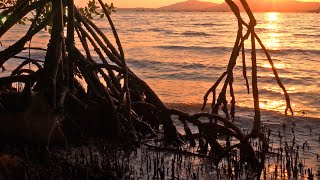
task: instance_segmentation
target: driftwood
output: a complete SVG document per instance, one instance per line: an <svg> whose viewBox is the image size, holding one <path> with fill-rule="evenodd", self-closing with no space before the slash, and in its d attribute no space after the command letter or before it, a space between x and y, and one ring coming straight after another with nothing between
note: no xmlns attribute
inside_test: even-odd
<svg viewBox="0 0 320 180"><path fill-rule="evenodd" d="M145 136L158 137L163 137L165 142L179 146L185 142L198 147L199 151L198 156L212 158L218 166L222 159L227 159L229 175L233 173L231 161L231 152L238 149L240 156L238 160L240 164L246 163L257 172L258 180L264 167L265 156L268 150L268 141L261 129L261 121L257 75L256 41L261 46L269 61L278 84L283 89L287 104L286 112L292 111L288 94L280 79L274 66L270 55L255 31L256 20L246 1L240 0L251 22L247 23L242 19L238 6L231 0L226 0L231 9L238 20L238 30L236 39L227 69L205 95L202 110L206 107L209 95L213 93L211 113L188 114L179 110L167 108L152 89L127 66L124 51L108 10L101 0L98 0L113 34L105 34L87 17L76 8L73 0L50 0L29 2L28 0L21 0L14 6L6 8L0 15L9 16L0 29L0 38L11 29L19 20L32 10L37 9L36 15L27 32L23 37L11 46L0 52L0 66L5 71L5 63L14 58L24 60L9 76L0 78L0 130L1 138L37 143L41 142L48 145L51 141L66 142L79 141L79 138L96 137L105 138L110 140L140 142ZM251 86L254 100L255 115L252 133L246 134L232 122L235 120L236 96L233 91L234 71L238 56L242 55L243 74L248 93L251 91L247 76L246 61L244 44L249 37L251 38L252 82ZM44 29L52 21L51 37L47 49L40 47L25 47L35 34ZM30 50L46 52L45 61L33 59L31 54L27 57L17 56L22 50ZM185 135L179 134L173 121L174 114L183 123ZM52 10L42 19L38 19L47 3L52 3ZM251 143L253 139L258 139L261 147L255 148ZM198 128L199 134L192 134L190 124ZM12 88L15 83L22 83L23 90ZM31 63L36 66L37 70L32 70L25 67ZM230 92L230 111L226 95L228 88ZM115 37L116 45L111 44L109 36ZM75 41L76 36L81 44L82 48L76 46ZM217 98L216 90L221 84L222 89ZM5 100L13 92L14 100ZM231 139L236 139L238 143L231 145ZM63 11L67 6L68 11L66 18ZM92 52L100 58L94 60ZM224 116L218 115L219 110L224 112ZM219 138L224 138L223 143L219 142ZM67 29L67 37L62 33ZM11 108L20 105L19 109ZM210 120L204 123L203 118ZM188 153L187 151L178 151Z"/></svg>

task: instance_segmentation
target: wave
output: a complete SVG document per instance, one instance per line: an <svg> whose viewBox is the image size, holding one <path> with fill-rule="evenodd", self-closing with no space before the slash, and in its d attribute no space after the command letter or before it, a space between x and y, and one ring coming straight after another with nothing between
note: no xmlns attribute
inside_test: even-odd
<svg viewBox="0 0 320 180"><path fill-rule="evenodd" d="M283 74L289 73L293 71L288 67L284 68L278 68L276 67L277 72ZM272 72L272 71L271 67L267 67L260 65L257 66L258 70L258 71L263 72ZM252 69L251 67L247 65L247 70L251 71ZM267 62L267 59L260 59L262 60L266 60ZM247 60L249 58L248 56Z"/></svg>
<svg viewBox="0 0 320 180"><path fill-rule="evenodd" d="M315 38L320 38L320 34L309 34L301 33L297 33L292 35L295 37L304 37L302 38L306 37Z"/></svg>
<svg viewBox="0 0 320 180"><path fill-rule="evenodd" d="M202 73L197 73L196 71L192 72L186 72L172 71L168 73L164 73L160 75L158 74L152 74L146 75L146 78L153 79L171 80L188 81L208 82L212 82L214 79L210 76L203 75Z"/></svg>
<svg viewBox="0 0 320 180"><path fill-rule="evenodd" d="M211 36L213 35L204 32L190 31L186 31L182 33L180 33L180 35L187 36L195 37L200 36ZM162 33L169 34L179 34L171 30L160 28L151 28L147 30L149 30L149 31Z"/></svg>
<svg viewBox="0 0 320 180"><path fill-rule="evenodd" d="M219 52L224 52L222 53L228 52L232 53L231 52L233 48L231 47L211 47L195 46L191 46L173 45L169 46L163 45L165 46L153 46L153 47L162 49L175 50L180 50L199 51L206 51L206 52L210 51L214 53ZM281 54L279 55L288 54L293 54L291 53L298 54L311 54L320 55L320 50L308 49L279 49L275 50L269 50L272 56L272 54ZM261 49L257 49L259 53L263 53L263 50ZM245 49L248 51L250 51L250 49Z"/></svg>
<svg viewBox="0 0 320 180"><path fill-rule="evenodd" d="M291 95L299 100L312 104L313 104L313 107L316 108L316 106L320 107L319 101L320 103L320 97L318 93L314 92L293 92L295 93L291 93Z"/></svg>
<svg viewBox="0 0 320 180"><path fill-rule="evenodd" d="M196 23L191 25L200 26L223 26L226 24L222 24L210 23Z"/></svg>
<svg viewBox="0 0 320 180"><path fill-rule="evenodd" d="M270 31L270 29L261 27L258 27L254 29L259 33L266 32Z"/></svg>
<svg viewBox="0 0 320 180"><path fill-rule="evenodd" d="M145 32L145 30L140 28L133 28L128 31L135 32Z"/></svg>
<svg viewBox="0 0 320 180"><path fill-rule="evenodd" d="M279 124L291 122L300 122L304 124L315 123L319 124L320 118L320 117L317 116L313 117L308 117L304 116L301 114L297 114L294 116L288 116L283 113L285 112L283 112L268 110L261 109L262 121L265 124ZM201 103L166 103L167 107L183 110L188 112L192 114L195 113L201 112L201 109L203 104ZM254 115L254 109L250 107L238 106L236 106L236 124L239 123L239 120L249 120L251 123ZM205 108L204 112L210 112L210 104L207 104L206 108ZM223 114L222 112L221 115ZM282 126L277 126L280 127Z"/></svg>
<svg viewBox="0 0 320 180"><path fill-rule="evenodd" d="M210 47L194 46L184 46L176 45L172 45L170 46L153 46L156 48L171 50L180 50L197 51L208 51L217 52L221 52L225 53L225 52L233 50L231 49L233 48L223 47Z"/></svg>
<svg viewBox="0 0 320 180"><path fill-rule="evenodd" d="M310 92L292 92L288 91L288 92L292 98L293 96L296 99L303 99L305 101L320 101L318 94ZM282 88L281 90L280 88L276 90L264 89L259 89L259 94L263 95L264 97L267 96L273 98L281 98L282 100L283 94Z"/></svg>
<svg viewBox="0 0 320 180"><path fill-rule="evenodd" d="M172 31L167 29L159 28L151 28L149 29L148 30L148 31L157 32L168 34L176 34Z"/></svg>
<svg viewBox="0 0 320 180"><path fill-rule="evenodd" d="M204 69L210 70L214 69L219 70L221 70L222 67L212 66L204 64L199 63L187 62L164 62L153 60L137 60L129 59L128 61L127 59L128 64L138 68L151 68L158 69L165 72L170 71L176 71L177 69L186 70L200 70L198 69L206 70Z"/></svg>
<svg viewBox="0 0 320 180"><path fill-rule="evenodd" d="M203 32L189 31L188 31L181 33L182 35L189 36L211 36L213 35Z"/></svg>
<svg viewBox="0 0 320 180"><path fill-rule="evenodd" d="M318 81L314 78L310 77L309 78L305 77L296 77L292 78L288 77L280 77L281 81L286 85L293 85L306 86L313 85L313 84ZM263 83L271 84L276 83L275 78L273 77L267 76L265 76L259 79L259 81Z"/></svg>
<svg viewBox="0 0 320 180"><path fill-rule="evenodd" d="M288 54L294 53L299 54L313 54L320 55L320 50L308 49L282 49L284 50L278 49L280 50L269 50L270 53Z"/></svg>
<svg viewBox="0 0 320 180"><path fill-rule="evenodd" d="M129 59L127 60L129 67L137 68L137 70L144 72L143 75L145 78L154 79L160 79L181 80L194 81L209 82L213 81L215 76L219 77L219 73L225 70L225 67L221 66L221 67L214 65L215 66L198 63L188 62L166 62L147 60L131 60Z"/></svg>

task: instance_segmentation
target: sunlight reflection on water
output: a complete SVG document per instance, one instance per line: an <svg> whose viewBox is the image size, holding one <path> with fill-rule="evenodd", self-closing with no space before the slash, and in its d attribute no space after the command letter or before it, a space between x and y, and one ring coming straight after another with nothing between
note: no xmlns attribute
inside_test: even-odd
<svg viewBox="0 0 320 180"><path fill-rule="evenodd" d="M170 13L130 12L119 12L112 15L115 24L118 30L127 58L128 66L150 85L163 100L168 103L202 103L204 94L225 70L234 42L236 34L236 20L231 13L186 13L174 12ZM320 51L319 43L314 39L319 31L320 20L316 14L282 13L255 13L258 22L257 29L258 34L268 48L274 60L275 66L279 73L280 77L291 95L292 103L296 104L296 110L306 112L309 116L320 117L320 113L314 109L320 109L319 88L320 81L317 77L320 73L318 68ZM258 53L259 79L259 86L261 90L261 100L283 102L284 98L274 79L271 68L261 50ZM241 57L235 68L235 88L237 105L248 107L252 107L251 95L247 95L242 75ZM26 26L16 25L13 31L3 36L1 40L4 45L1 49L12 44L14 40L22 36L26 30ZM42 32L31 41L33 46L47 47L49 33ZM112 43L116 44L106 21L96 20L97 25L102 28ZM270 105L262 105L265 109L280 111L284 108L283 103L267 103ZM4 64L9 70L13 68L19 60ZM246 54L248 70L250 72L250 49ZM44 54L36 54L38 59L44 59ZM252 75L248 72L249 80Z"/></svg>

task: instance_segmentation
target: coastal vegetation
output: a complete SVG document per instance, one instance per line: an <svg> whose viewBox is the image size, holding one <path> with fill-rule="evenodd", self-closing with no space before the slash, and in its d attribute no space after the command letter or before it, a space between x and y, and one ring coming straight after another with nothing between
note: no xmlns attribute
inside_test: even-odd
<svg viewBox="0 0 320 180"><path fill-rule="evenodd" d="M288 93L281 81L268 51L255 31L256 20L246 0L241 0L241 5L249 18L249 22L244 21L238 5L231 0L225 0L236 17L238 26L237 35L227 69L205 94L202 110L206 107L210 94L212 94L211 111L192 114L167 107L152 89L127 66L125 53L118 34L110 15L114 9L113 4L109 5L99 1L91 0L87 7L81 9L76 7L73 0L42 0L36 1L21 0L17 1L2 1L0 37L4 36L16 23L26 23L29 28L24 36L13 44L0 52L0 66L5 70L5 63L13 59L20 59L21 63L7 76L0 78L0 133L3 149L18 155L15 160L22 164L26 176L44 177L48 175L55 178L63 171L66 176L80 177L84 174L91 177L97 174L105 178L123 177L130 168L124 162L128 159L122 149L129 149L137 153L136 146L146 146L157 150L168 151L179 154L172 159L171 179L176 179L175 168L183 154L208 159L217 167L226 167L226 176L231 179L245 176L258 179L263 177L266 156L273 153L269 149L271 131L264 128L261 119L259 103L259 92L257 78L257 45L260 45L268 60L278 84L283 91L286 102L286 114L293 114ZM233 91L234 68L240 55L243 74L248 93L252 92L255 114L251 132L243 132L235 123L236 96ZM42 30L47 30L51 37L47 47L33 47L29 44L34 36ZM291 159L287 170L296 174L298 161L294 145L285 147L286 160ZM154 164L156 175L163 179L165 170L161 165L163 160L158 153L153 158ZM91 21L94 17L105 18L111 30L109 34L105 33ZM251 54L252 80L247 79L248 74L245 42L249 42ZM44 60L34 58L31 53L38 51L46 52ZM78 146L86 146L81 149L78 156L69 150L74 146ZM175 120L181 121L185 134L178 132ZM53 151L60 144L67 146L66 151ZM30 52L28 57L18 56L22 51ZM192 133L190 126L198 128L198 133ZM47 158L46 166L38 166ZM100 152L100 157L93 154L93 150ZM147 152L141 151L140 155L150 156ZM46 167L52 167L47 171L40 171ZM196 148L198 152L190 151L192 147ZM86 157L85 152L88 152L90 161ZM151 138L155 143L148 142ZM93 53L100 59L95 59ZM25 144L31 145L25 149ZM121 144L115 148L114 144ZM221 177L218 171L216 176ZM217 92L219 86L221 91Z"/></svg>

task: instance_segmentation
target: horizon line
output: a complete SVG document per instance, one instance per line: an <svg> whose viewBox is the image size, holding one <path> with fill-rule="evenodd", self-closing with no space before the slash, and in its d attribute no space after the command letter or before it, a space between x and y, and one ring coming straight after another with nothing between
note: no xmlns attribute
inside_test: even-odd
<svg viewBox="0 0 320 180"><path fill-rule="evenodd" d="M186 2L190 0L183 0L185 1L180 1L178 2L165 5L157 7L117 7L116 3L115 5L118 10L119 9L158 9L162 7L168 6L178 3ZM320 3L320 2L316 1L309 1L293 0L287 0L289 1L293 1L307 3ZM214 4L221 5L224 3L225 3L225 1L220 3L216 3L200 0L194 0L197 1L202 2L206 2Z"/></svg>

